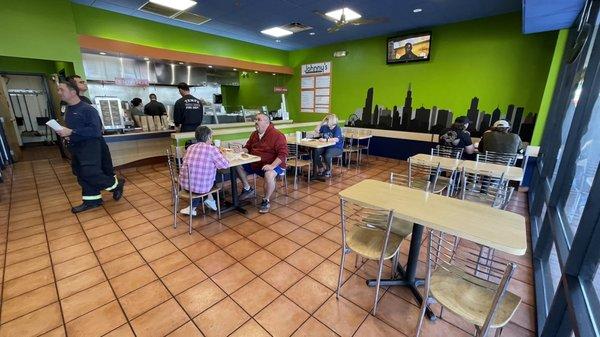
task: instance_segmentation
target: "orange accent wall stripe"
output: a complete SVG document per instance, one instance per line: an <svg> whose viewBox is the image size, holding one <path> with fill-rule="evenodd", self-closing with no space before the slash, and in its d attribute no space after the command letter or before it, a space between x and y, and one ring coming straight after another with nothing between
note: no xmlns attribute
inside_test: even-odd
<svg viewBox="0 0 600 337"><path fill-rule="evenodd" d="M236 68L240 70L246 70L293 75L293 67L272 65L246 61L231 58L209 55L191 53L159 48L152 47L131 43L85 35L78 35L79 47L100 52L101 51L111 53L121 53L133 56L146 57L157 59L164 59L189 63L205 65L211 65L215 67L230 68Z"/></svg>

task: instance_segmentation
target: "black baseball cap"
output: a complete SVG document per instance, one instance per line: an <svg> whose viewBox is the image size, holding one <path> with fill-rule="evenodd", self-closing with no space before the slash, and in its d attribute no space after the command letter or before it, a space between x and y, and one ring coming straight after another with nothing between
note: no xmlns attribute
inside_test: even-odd
<svg viewBox="0 0 600 337"><path fill-rule="evenodd" d="M455 123L467 124L471 122L469 120L468 117L464 116L460 116L455 119Z"/></svg>

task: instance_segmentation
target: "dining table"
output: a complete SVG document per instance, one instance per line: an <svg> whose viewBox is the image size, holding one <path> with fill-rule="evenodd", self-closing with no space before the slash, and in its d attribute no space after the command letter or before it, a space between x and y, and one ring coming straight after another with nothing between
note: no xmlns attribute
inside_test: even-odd
<svg viewBox="0 0 600 337"><path fill-rule="evenodd" d="M339 192L341 198L363 206L392 210L395 218L413 223L412 236L410 242L409 252L406 268L398 264L398 273L399 277L391 279L381 279L381 286L404 286L409 288L417 301L421 303L423 299L416 287L423 285L424 280L416 277L419 254L424 227L450 234L506 253L520 256L526 254L527 246L526 223L522 215L472 202L449 197L377 180L366 179ZM427 317L433 321L436 317L428 307L427 312ZM377 280L368 280L367 284L374 287Z"/></svg>
<svg viewBox="0 0 600 337"><path fill-rule="evenodd" d="M242 165L260 161L261 157L245 153L237 152L231 149L223 148L221 150L226 158L229 162L230 182L231 187L232 201L230 205L220 211L223 213L231 211L237 211L244 214L248 212L241 206L237 189L237 171L236 167Z"/></svg>

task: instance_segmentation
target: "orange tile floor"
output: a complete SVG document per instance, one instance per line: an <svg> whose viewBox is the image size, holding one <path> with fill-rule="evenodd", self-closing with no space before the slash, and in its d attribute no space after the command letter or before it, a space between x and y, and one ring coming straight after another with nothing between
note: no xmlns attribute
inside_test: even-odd
<svg viewBox="0 0 600 337"><path fill-rule="evenodd" d="M337 336L410 336L414 334L418 309L408 290L401 288L383 289L377 316L369 315L375 291L365 285L365 279L374 277L376 270L374 260L354 266L354 258L349 258L340 300L334 298L340 254L340 230L337 192L365 178L386 180L390 170L405 170L405 162L373 157L358 172L353 168L329 182L302 182L296 191L290 186L287 196L279 193L270 214L260 215L252 205L247 205L248 215L229 213L219 221L214 213L196 218L192 235L187 234L187 218L182 217L177 229L173 228L169 178L166 166L148 166L120 171L127 180L124 199L116 203L106 193L104 207L75 216L68 209L80 201L80 190L67 163L57 159L17 163L0 186L0 241L2 288L0 323L0 336L101 336ZM535 336L533 279L529 253L521 257L508 257L520 265L510 288L523 297L523 303L502 336ZM466 336L475 329L447 310L442 319L425 323L423 336ZM526 194L518 193L509 209L526 215ZM403 262L409 247L406 241L402 246Z"/></svg>

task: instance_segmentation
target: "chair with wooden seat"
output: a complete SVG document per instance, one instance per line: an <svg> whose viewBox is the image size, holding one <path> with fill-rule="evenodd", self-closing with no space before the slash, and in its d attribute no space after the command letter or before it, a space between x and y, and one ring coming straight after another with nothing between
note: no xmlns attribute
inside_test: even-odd
<svg viewBox="0 0 600 337"><path fill-rule="evenodd" d="M499 175L494 173L482 170L472 172L468 172L463 168L461 175L460 199L486 204L494 208L505 209L511 199L514 189L513 187L509 187L508 182L503 173Z"/></svg>
<svg viewBox="0 0 600 337"><path fill-rule="evenodd" d="M298 144L288 144L288 154L286 162L287 166L294 168L294 189L298 188L297 187L297 179L300 168L301 171L303 167L308 167L307 171L308 179L308 183L310 183L312 167L312 161L309 159L302 159L299 150Z"/></svg>
<svg viewBox="0 0 600 337"><path fill-rule="evenodd" d="M356 167L358 170L358 164L359 150L356 146L352 145L354 144L354 135L349 136L351 137L343 137L343 155L345 155L347 162L347 166L349 169L351 161L353 152L354 153L356 154Z"/></svg>
<svg viewBox="0 0 600 337"><path fill-rule="evenodd" d="M364 207L343 198L340 199L340 212L342 228L342 242L343 250L341 256L338 284L335 297L339 298L341 285L343 278L343 272L346 255L352 252L363 258L379 261L377 277L376 290L373 311L373 315L376 315L380 287L381 277L383 270L384 261L397 258L399 251L401 242L411 233L412 227L404 226L394 227L393 216L393 210L388 210Z"/></svg>
<svg viewBox="0 0 600 337"><path fill-rule="evenodd" d="M477 154L476 158L477 162L481 162L498 164L502 165L515 166L516 164L518 153L505 153L489 151L484 152L486 153L481 153Z"/></svg>
<svg viewBox="0 0 600 337"><path fill-rule="evenodd" d="M427 265L423 298L427 299L432 298L442 306L441 317L444 308L461 317L475 326L477 336L483 337L487 335L490 329L496 329L495 336L500 336L503 327L511 320L521 301L521 297L507 290L516 266L513 262L506 263L492 258L483 261L470 249L462 245L457 237L449 234L433 230L428 230L427 249ZM430 301L423 300L417 325L416 336L420 334L426 308Z"/></svg>
<svg viewBox="0 0 600 337"><path fill-rule="evenodd" d="M206 193L198 194L190 192L191 190L191 179L188 179L188 186L182 186L179 176L181 169L190 178L190 167L183 161L182 156L178 156L184 151L175 147L175 149L168 150L167 155L169 170L171 181L173 198L174 228L177 228L177 216L180 199L188 199L191 207L193 200L200 198L203 212L205 214L204 198L205 198L214 193L216 194L216 201L218 218L221 219L220 200L220 187L215 187ZM193 220L193 211L190 206L189 217L189 234L192 234Z"/></svg>
<svg viewBox="0 0 600 337"><path fill-rule="evenodd" d="M431 155L437 156L457 159L461 159L464 151L464 148L460 148L438 145L436 147L431 149Z"/></svg>
<svg viewBox="0 0 600 337"><path fill-rule="evenodd" d="M432 166L415 162L409 159L409 165L407 173L390 172L390 181L391 183L431 192L438 194L442 194L445 190L447 196L453 187L452 183L454 180L455 171L450 172L451 177L446 180L442 181L440 175L441 171L440 164Z"/></svg>

